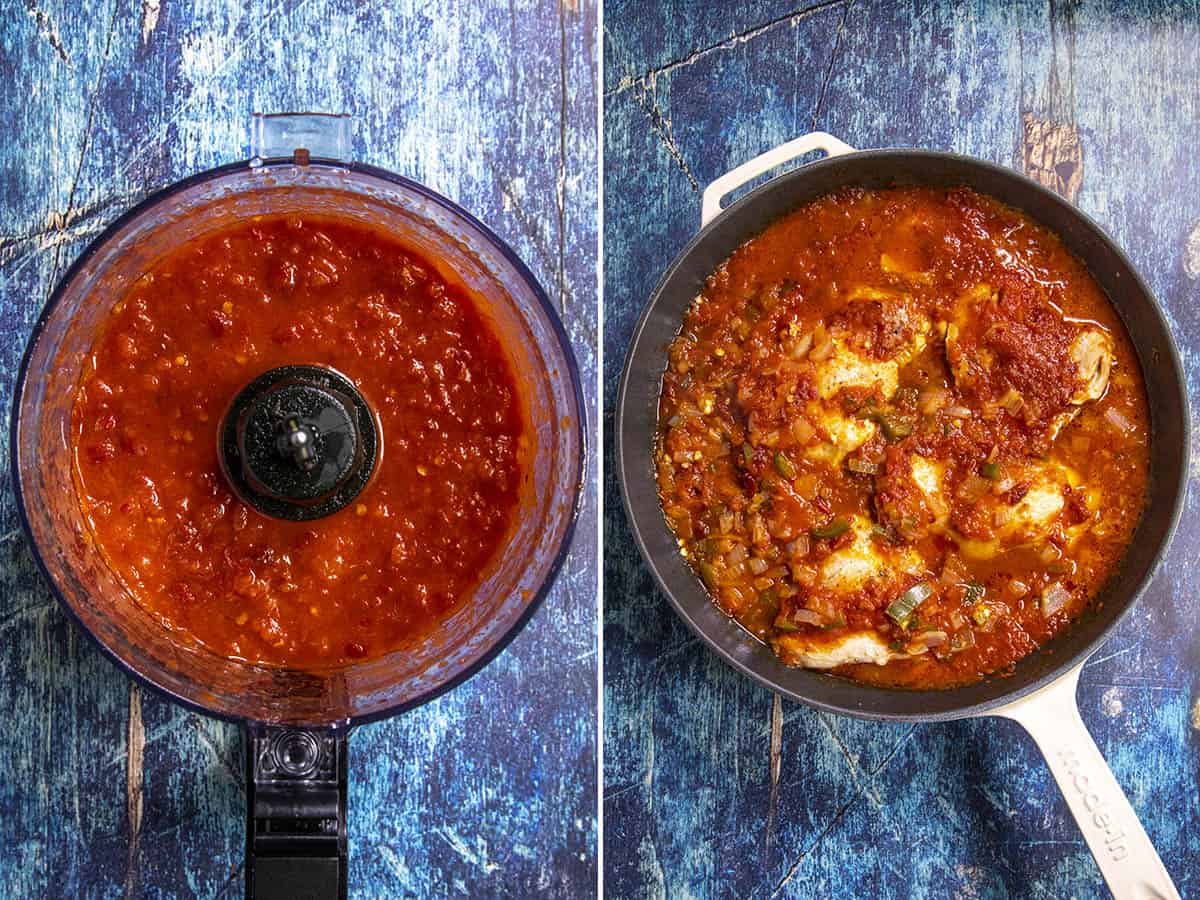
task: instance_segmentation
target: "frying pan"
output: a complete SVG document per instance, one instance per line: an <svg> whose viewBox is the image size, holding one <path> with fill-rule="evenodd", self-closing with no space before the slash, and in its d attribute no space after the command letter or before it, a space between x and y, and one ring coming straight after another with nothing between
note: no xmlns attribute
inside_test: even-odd
<svg viewBox="0 0 1200 900"><path fill-rule="evenodd" d="M1075 695L1081 666L1131 610L1161 560L1178 521L1185 492L1190 427L1185 382L1170 331L1150 291L1125 256L1094 222L1059 196L1011 170L971 157L913 149L856 150L830 135L818 132L799 137L734 169L709 185L703 195L701 230L668 267L638 320L619 384L616 415L617 473L627 514L640 552L677 614L711 648L736 669L784 696L832 713L877 720L932 722L979 716L1002 716L1019 722L1037 742L1113 894L1119 898L1175 898L1179 896L1153 846L1079 716ZM1136 348L1151 404L1150 478L1146 507L1123 561L1088 610L1072 627L1018 663L1013 674L947 690L918 692L868 686L811 670L790 668L718 608L680 554L660 508L652 460L659 394L667 350L687 309L713 271L736 248L780 216L813 199L845 186L880 188L894 185L967 186L1013 206L1049 228L1085 263L1118 312ZM773 178L722 210L721 201L735 189L788 162L820 150L826 157Z"/></svg>

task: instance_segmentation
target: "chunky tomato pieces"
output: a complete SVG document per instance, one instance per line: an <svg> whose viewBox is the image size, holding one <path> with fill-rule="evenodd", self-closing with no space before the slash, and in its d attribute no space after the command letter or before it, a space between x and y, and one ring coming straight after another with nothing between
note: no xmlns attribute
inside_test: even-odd
<svg viewBox="0 0 1200 900"><path fill-rule="evenodd" d="M518 502L528 432L516 382L504 350L469 298L426 260L382 233L350 221L293 216L260 218L184 245L153 266L115 306L78 388L73 419L79 497L98 547L139 604L165 624L224 655L273 665L319 669L372 658L421 640L467 598L504 543ZM354 381L378 416L384 449L372 481L351 506L325 519L297 524L264 517L235 498L219 470L216 429L234 394L254 377L277 366L299 363L333 366Z"/></svg>

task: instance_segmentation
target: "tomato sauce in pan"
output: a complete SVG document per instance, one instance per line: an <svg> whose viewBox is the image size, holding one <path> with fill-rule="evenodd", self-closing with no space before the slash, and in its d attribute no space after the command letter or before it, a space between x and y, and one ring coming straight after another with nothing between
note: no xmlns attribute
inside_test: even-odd
<svg viewBox="0 0 1200 900"><path fill-rule="evenodd" d="M942 688L1003 671L1065 628L1087 607L1118 564L1142 512L1147 479L1149 430L1147 401L1136 355L1120 320L1091 276L1053 234L1013 209L966 189L899 188L875 191L843 190L788 214L736 250L710 277L672 344L663 381L655 459L663 511L685 555L721 607L790 664L831 670L858 680L912 688Z"/></svg>
<svg viewBox="0 0 1200 900"><path fill-rule="evenodd" d="M221 655L265 664L313 669L370 659L421 640L465 601L505 540L517 506L528 435L514 374L503 348L472 302L428 261L381 232L349 221L292 216L259 218L181 246L151 268L115 306L81 378L72 414L78 496L96 544L138 603L172 630L189 635ZM220 473L215 432L234 395L256 376L277 366L302 363L332 366L352 380L378 416L384 451L367 488L346 508L327 518L297 523L265 517L236 498Z"/></svg>

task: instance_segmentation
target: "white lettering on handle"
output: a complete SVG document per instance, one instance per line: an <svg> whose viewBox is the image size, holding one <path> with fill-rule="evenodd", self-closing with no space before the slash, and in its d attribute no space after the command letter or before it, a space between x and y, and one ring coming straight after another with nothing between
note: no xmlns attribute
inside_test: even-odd
<svg viewBox="0 0 1200 900"><path fill-rule="evenodd" d="M1124 844L1125 833L1113 822L1108 803L1095 791L1091 789L1089 777L1080 770L1082 763L1071 748L1060 748L1059 755L1072 785L1081 796L1085 807L1091 815L1092 822L1103 832L1105 846L1112 860L1119 862L1127 857L1128 851Z"/></svg>

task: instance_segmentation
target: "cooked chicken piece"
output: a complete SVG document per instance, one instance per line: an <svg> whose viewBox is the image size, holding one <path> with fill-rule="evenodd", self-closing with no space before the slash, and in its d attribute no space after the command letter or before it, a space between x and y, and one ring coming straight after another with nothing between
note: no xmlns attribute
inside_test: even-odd
<svg viewBox="0 0 1200 900"><path fill-rule="evenodd" d="M930 533L943 532L950 513L944 485L946 468L945 463L895 448L889 451L883 469L876 477L875 508L880 523L889 527L898 535L907 540L919 539Z"/></svg>
<svg viewBox="0 0 1200 900"><path fill-rule="evenodd" d="M805 455L814 460L821 460L838 467L846 456L870 440L877 432L878 426L874 421L848 416L834 404L812 401L808 406L809 421L817 428L819 440L813 442L805 450Z"/></svg>
<svg viewBox="0 0 1200 900"><path fill-rule="evenodd" d="M853 516L850 522L854 540L824 558L810 585L805 585L810 596L842 606L850 605L870 582L885 582L884 593L898 595L924 568L922 559L915 550L874 538L871 521L861 516ZM821 669L856 663L884 664L892 659L903 658L906 654L893 652L877 633L863 630L827 632L806 628L799 631L778 634L773 640L774 650L787 665Z"/></svg>
<svg viewBox="0 0 1200 900"><path fill-rule="evenodd" d="M1031 462L1005 474L999 492L989 491L969 504L963 504L956 512L952 534L964 556L971 559L989 559L1008 549L1044 542L1059 527L1063 541L1070 545L1086 530L1090 517L1087 493L1078 490L1082 481L1076 471L1057 462ZM1069 506L1072 517L1066 516Z"/></svg>
<svg viewBox="0 0 1200 900"><path fill-rule="evenodd" d="M895 276L911 282L927 284L933 280L930 272L910 268L904 261L893 254L883 253L880 258L880 268L886 274Z"/></svg>
<svg viewBox="0 0 1200 900"><path fill-rule="evenodd" d="M830 669L842 665L868 663L883 665L894 659L905 658L905 654L894 652L874 631L854 631L830 635L825 633L785 633L773 638L774 649L785 665L818 669Z"/></svg>
<svg viewBox="0 0 1200 900"><path fill-rule="evenodd" d="M1012 281L998 289L988 284L979 284L959 297L949 321L939 323L938 330L944 335L947 360L957 388L983 402L998 405L1053 441L1078 412L1081 405L1100 398L1106 391L1113 362L1113 343L1110 335L1098 326L1064 318L1048 301L1028 285Z"/></svg>
<svg viewBox="0 0 1200 900"><path fill-rule="evenodd" d="M1070 399L1071 407L1053 418L1048 431L1050 439L1054 440L1058 435L1078 414L1082 406L1103 396L1108 386L1113 360L1113 346L1111 336L1097 329L1089 329L1080 333L1073 341L1070 348L1070 355L1077 368L1077 387Z"/></svg>
<svg viewBox="0 0 1200 900"><path fill-rule="evenodd" d="M852 334L837 327L829 338L829 345L815 348L809 356L815 370L817 398L809 402L806 410L810 421L821 433L822 441L810 446L806 452L810 458L827 460L831 465L839 465L845 457L871 439L879 429L875 422L847 415L837 400L846 389L863 389L875 392L884 399L890 399L898 390L900 368L925 349L930 328L929 319L909 313L906 296L860 285L848 294L847 303L860 327Z"/></svg>

